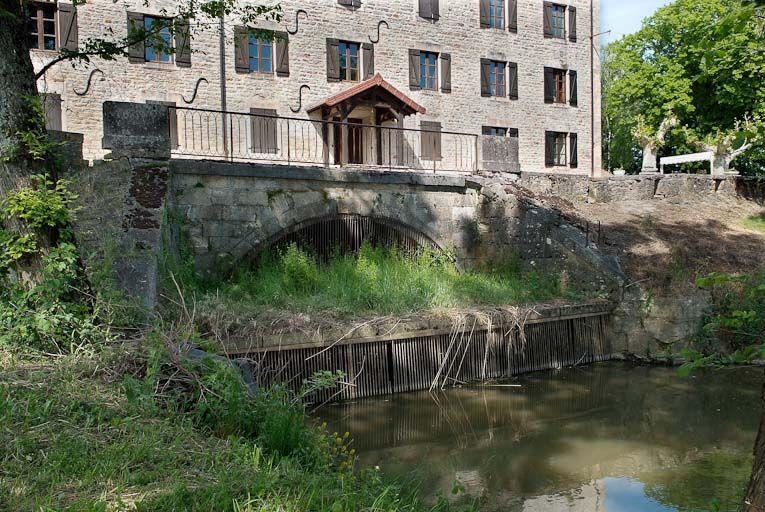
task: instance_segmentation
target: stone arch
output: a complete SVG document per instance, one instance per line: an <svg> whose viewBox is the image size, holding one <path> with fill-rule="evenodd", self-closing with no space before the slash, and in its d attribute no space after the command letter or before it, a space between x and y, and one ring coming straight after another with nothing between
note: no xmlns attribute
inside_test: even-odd
<svg viewBox="0 0 765 512"><path fill-rule="evenodd" d="M355 252L361 247L362 243L367 242L374 246L397 247L410 255L423 248L446 252L445 248L430 236L410 225L389 217L349 213L333 213L306 219L289 225L262 241L253 251L253 256L262 251L284 247L293 243L323 258L328 258L335 249L342 253Z"/></svg>

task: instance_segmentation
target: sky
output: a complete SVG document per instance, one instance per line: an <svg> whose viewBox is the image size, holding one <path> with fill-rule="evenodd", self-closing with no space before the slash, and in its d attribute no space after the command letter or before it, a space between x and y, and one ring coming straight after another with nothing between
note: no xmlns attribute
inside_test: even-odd
<svg viewBox="0 0 765 512"><path fill-rule="evenodd" d="M626 34L637 31L640 27L643 19L651 15L659 8L670 3L672 0L601 0L601 31L613 30L610 34L604 35L601 43L606 44L617 39Z"/></svg>

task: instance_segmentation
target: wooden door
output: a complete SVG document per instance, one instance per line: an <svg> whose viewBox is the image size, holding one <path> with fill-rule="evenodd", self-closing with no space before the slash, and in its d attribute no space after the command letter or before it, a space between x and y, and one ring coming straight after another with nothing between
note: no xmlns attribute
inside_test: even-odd
<svg viewBox="0 0 765 512"><path fill-rule="evenodd" d="M352 126L354 125L362 125L362 119L351 118L347 119L349 124L348 131L349 147L348 156L350 164L363 164L364 156L363 152L364 148L363 139L363 126Z"/></svg>

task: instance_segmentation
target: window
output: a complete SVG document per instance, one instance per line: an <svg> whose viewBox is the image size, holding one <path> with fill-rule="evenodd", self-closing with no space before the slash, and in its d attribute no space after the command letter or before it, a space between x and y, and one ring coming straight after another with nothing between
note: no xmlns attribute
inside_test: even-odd
<svg viewBox="0 0 765 512"><path fill-rule="evenodd" d="M249 70L252 72L271 73L273 60L272 55L272 42L260 39L250 34L248 42Z"/></svg>
<svg viewBox="0 0 765 512"><path fill-rule="evenodd" d="M489 26L493 28L497 28L504 29L504 0L489 0Z"/></svg>
<svg viewBox="0 0 765 512"><path fill-rule="evenodd" d="M558 38L565 38L565 17L566 7L562 5L552 4L552 36Z"/></svg>
<svg viewBox="0 0 765 512"><path fill-rule="evenodd" d="M338 46L339 50L339 64L340 72L339 81L358 81L359 77L359 43L340 41Z"/></svg>
<svg viewBox="0 0 765 512"><path fill-rule="evenodd" d="M566 74L565 70L554 70L554 88L555 97L554 102L559 103L566 103Z"/></svg>
<svg viewBox="0 0 765 512"><path fill-rule="evenodd" d="M566 146L567 134L562 132L546 132L545 150L546 162L546 166L567 166L567 157Z"/></svg>
<svg viewBox="0 0 765 512"><path fill-rule="evenodd" d="M439 0L419 0L419 16L426 19L434 21L438 20L440 16L439 11Z"/></svg>
<svg viewBox="0 0 765 512"><path fill-rule="evenodd" d="M420 80L419 84L421 89L436 90L438 86L438 77L437 72L438 54L427 52L420 52Z"/></svg>
<svg viewBox="0 0 765 512"><path fill-rule="evenodd" d="M168 50L172 48L172 36L169 26L171 22L169 19L150 16L144 16L144 30L152 35L145 40L145 62L171 62L171 56Z"/></svg>
<svg viewBox="0 0 765 512"><path fill-rule="evenodd" d="M499 127L483 126L482 129L482 135L492 136L503 137L507 136L508 129L503 127Z"/></svg>
<svg viewBox="0 0 765 512"><path fill-rule="evenodd" d="M29 47L33 49L55 50L58 48L57 39L56 4L52 2L31 2L26 6L28 19L30 20Z"/></svg>
<svg viewBox="0 0 765 512"><path fill-rule="evenodd" d="M505 63L498 61L490 61L489 76L490 96L503 97L505 96Z"/></svg>

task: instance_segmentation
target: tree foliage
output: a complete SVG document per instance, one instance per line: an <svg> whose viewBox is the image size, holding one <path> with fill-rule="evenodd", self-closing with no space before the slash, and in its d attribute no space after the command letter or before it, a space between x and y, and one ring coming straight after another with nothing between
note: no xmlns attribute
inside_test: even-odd
<svg viewBox="0 0 765 512"><path fill-rule="evenodd" d="M639 170L640 149L632 136L641 118L654 131L672 112L687 129L676 128L670 131L664 154L694 151L688 136L690 132L696 141L720 133L730 135L744 118L757 119L765 110L765 56L763 34L762 5L738 0L677 0L645 20L641 29L609 45L604 51L604 160L609 168L621 167L633 171ZM765 154L760 143L744 158L737 161L741 170L750 172L765 171Z"/></svg>

